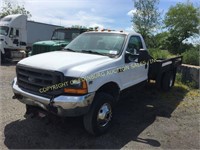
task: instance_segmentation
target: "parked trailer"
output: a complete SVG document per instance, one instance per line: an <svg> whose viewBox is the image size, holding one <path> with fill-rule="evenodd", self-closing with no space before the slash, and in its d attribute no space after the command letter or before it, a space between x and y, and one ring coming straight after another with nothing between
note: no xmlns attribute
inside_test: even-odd
<svg viewBox="0 0 200 150"><path fill-rule="evenodd" d="M1 58L1 62L5 61L5 59L8 59L14 61L18 61L23 58L26 57L26 52L30 50L32 48L32 44L38 41L45 40L50 40L53 32L56 28L60 27L60 26L42 23L31 21L27 21L27 15L16 14L14 15L9 15L5 17L0 20L0 44Z"/></svg>

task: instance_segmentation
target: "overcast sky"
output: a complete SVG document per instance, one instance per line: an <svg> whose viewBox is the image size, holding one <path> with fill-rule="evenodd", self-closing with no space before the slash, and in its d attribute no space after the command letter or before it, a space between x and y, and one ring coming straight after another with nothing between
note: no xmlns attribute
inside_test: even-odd
<svg viewBox="0 0 200 150"><path fill-rule="evenodd" d="M124 30L131 30L132 28L131 18L134 6L132 0L25 0L18 0L19 5L24 4L25 8L30 11L32 15L31 20L39 22L47 23L65 26L65 27L69 27L73 25L80 25L90 27L98 26L101 28L106 28L119 30L123 29ZM169 7L174 5L179 2L185 2L188 0L160 0L159 9L165 13ZM200 0L190 0L196 5L200 6ZM0 3L0 8L2 7L2 3Z"/></svg>

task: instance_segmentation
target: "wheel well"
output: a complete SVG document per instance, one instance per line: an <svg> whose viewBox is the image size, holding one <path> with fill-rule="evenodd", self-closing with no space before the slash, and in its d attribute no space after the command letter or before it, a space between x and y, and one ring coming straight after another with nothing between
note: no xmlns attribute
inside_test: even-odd
<svg viewBox="0 0 200 150"><path fill-rule="evenodd" d="M112 97L113 95L113 98L117 101L119 97L120 89L117 83L113 82L108 82L110 83L107 83L100 87L97 91L98 92L104 92L110 94Z"/></svg>

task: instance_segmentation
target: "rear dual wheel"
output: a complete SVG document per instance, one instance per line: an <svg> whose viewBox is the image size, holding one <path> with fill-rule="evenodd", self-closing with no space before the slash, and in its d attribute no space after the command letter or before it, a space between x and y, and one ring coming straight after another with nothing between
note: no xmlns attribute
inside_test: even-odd
<svg viewBox="0 0 200 150"><path fill-rule="evenodd" d="M168 91L174 86L175 78L175 74L171 71L164 73L162 80L162 88L163 90Z"/></svg>

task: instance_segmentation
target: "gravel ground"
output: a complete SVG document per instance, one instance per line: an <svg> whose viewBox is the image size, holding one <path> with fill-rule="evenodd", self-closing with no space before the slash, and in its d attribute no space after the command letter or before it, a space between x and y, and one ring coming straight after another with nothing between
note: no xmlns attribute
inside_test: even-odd
<svg viewBox="0 0 200 150"><path fill-rule="evenodd" d="M83 129L82 117L72 118L60 118L53 116L42 118L25 119L23 116L25 111L25 106L16 100L11 99L13 95L11 87L11 83L15 75L15 64L0 66L0 134L0 149L53 149L65 149L72 148L76 149L80 148L109 149L200 149L200 130L199 126L200 110L200 96L197 90L192 90L190 91L180 86L175 86L169 93L164 93L155 89L153 85L149 86L137 91L130 91L124 94L117 106L112 128L110 129L108 133L98 137L91 136Z"/></svg>

